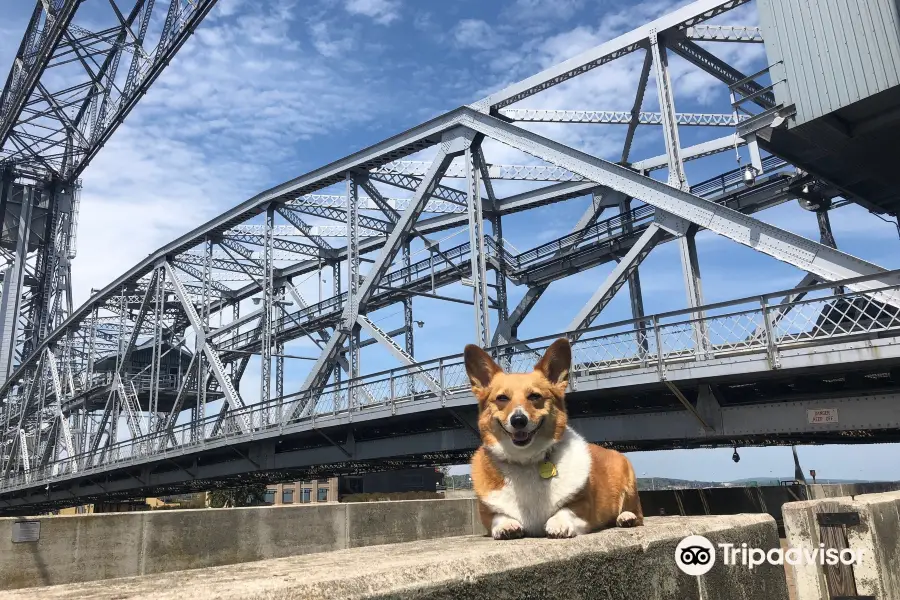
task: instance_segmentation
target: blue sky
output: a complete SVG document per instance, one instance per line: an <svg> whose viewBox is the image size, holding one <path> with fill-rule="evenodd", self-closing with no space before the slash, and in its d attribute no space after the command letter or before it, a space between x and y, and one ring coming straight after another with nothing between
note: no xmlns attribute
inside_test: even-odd
<svg viewBox="0 0 900 600"><path fill-rule="evenodd" d="M680 2L653 0L637 4L608 0L528 0L429 2L410 0L312 0L292 3L222 0L85 172L74 275L77 303L158 247L256 193L512 83L674 9ZM697 239L706 302L713 302L792 287L803 276L794 268L704 232ZM790 448L746 449L738 466L731 462L731 449L638 453L631 455L640 474L717 480L793 473ZM525 101L522 106L540 108L630 110L641 56L632 55ZM816 468L823 478L900 478L897 446L805 447L799 450L805 469ZM422 360L459 352L474 336L471 308L417 297L414 310L426 327L416 331L416 355ZM889 268L899 268L897 229L854 206L831 213L836 239L841 249ZM519 330L524 338L562 331L613 266L604 265L554 284ZM587 204L584 198L506 218L503 233L521 251L567 233ZM686 306L677 248L670 244L656 249L640 269L648 314ZM726 88L676 57L670 59L678 112L731 112ZM618 160L625 127L537 125L528 128L602 157ZM6 3L0 6L0 68L8 69L30 14L31 2ZM759 215L763 220L817 240L816 217L791 202ZM748 73L766 64L761 45L718 45L711 49ZM688 165L688 179L695 183L738 164L732 152ZM664 153L659 129L640 128L632 153L635 160ZM485 144L489 163L519 163L532 160L497 144ZM378 347L363 350L363 371L379 370L396 364ZM681 128L682 147L726 134L723 129ZM612 302L595 324L630 317L626 292ZM389 308L371 315L386 330L402 324L399 308ZM290 367L285 389L296 389L304 379L306 363ZM258 366L250 368L241 391L251 398L258 385ZM753 4L729 16L734 23L756 24ZM501 197L528 188L527 183L497 183ZM465 231L448 231L446 244L447 248L467 240ZM656 92L651 78L643 109L656 109ZM311 344L297 340L288 351L313 356ZM90 27L91 2L81 9L82 26ZM472 292L458 286L441 292L461 297ZM317 286L311 279L301 287L314 300ZM510 301L513 306L525 290L510 286Z"/></svg>

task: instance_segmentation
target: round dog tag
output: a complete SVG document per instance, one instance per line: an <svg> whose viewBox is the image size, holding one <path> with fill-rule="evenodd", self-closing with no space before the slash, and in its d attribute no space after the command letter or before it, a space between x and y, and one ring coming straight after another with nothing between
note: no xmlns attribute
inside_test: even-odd
<svg viewBox="0 0 900 600"><path fill-rule="evenodd" d="M557 470L555 464L549 461L543 461L539 467L539 473L541 477L545 479L549 479L558 475Z"/></svg>

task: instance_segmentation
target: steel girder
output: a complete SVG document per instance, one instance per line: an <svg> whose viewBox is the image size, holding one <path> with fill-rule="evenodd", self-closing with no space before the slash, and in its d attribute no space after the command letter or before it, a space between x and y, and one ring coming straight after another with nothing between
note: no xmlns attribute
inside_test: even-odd
<svg viewBox="0 0 900 600"><path fill-rule="evenodd" d="M762 35L761 29L755 26L696 25L688 28L685 33L687 39L695 41L700 41L760 43L764 41Z"/></svg>
<svg viewBox="0 0 900 600"><path fill-rule="evenodd" d="M512 109L501 109L498 114L512 121L525 122L618 124L629 125L633 123L643 125L663 125L663 113L655 112L607 111L585 110ZM702 114L680 113L676 115L678 126L710 126L734 128L749 117L745 115L723 114Z"/></svg>

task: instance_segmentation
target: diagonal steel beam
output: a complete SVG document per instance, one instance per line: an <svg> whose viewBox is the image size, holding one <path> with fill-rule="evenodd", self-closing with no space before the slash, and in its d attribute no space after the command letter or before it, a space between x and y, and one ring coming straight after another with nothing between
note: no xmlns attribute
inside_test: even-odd
<svg viewBox="0 0 900 600"><path fill-rule="evenodd" d="M414 358L407 353L397 344L393 340L389 335L380 329L369 319L364 315L359 315L358 320L359 324L380 344L388 349L394 357L409 367L412 372L435 394L440 394L442 390L441 383L429 374L420 366L416 363Z"/></svg>
<svg viewBox="0 0 900 600"><path fill-rule="evenodd" d="M224 395L227 402L233 411L238 411L246 407L243 402L229 375L225 372L225 368L217 353L206 340L206 331L195 308L170 262L165 261L164 266L167 274L174 285L175 292L190 323L197 337L204 354L207 358L210 367ZM244 433L252 428L248 415L241 413L238 423Z"/></svg>
<svg viewBox="0 0 900 600"><path fill-rule="evenodd" d="M590 326L593 321L608 304L659 241L664 236L665 232L658 223L652 223L613 270L603 283L568 325L565 331L572 332L578 337L579 331Z"/></svg>
<svg viewBox="0 0 900 600"><path fill-rule="evenodd" d="M289 419L293 419L307 408L315 404L315 398L319 395L326 382L335 358L350 334L350 327L357 322L358 316L376 290L381 279L392 263L410 229L421 214L431 193L454 158L466 149L470 140L462 135L462 131L457 128L444 135L444 141L428 172L417 189L412 202L393 229L360 289L355 303L348 303L343 312L342 318L343 326L337 329L328 342L310 372L302 388L305 392L305 404L298 404L294 411L287 412ZM466 140L464 145L459 142Z"/></svg>
<svg viewBox="0 0 900 600"><path fill-rule="evenodd" d="M627 164L630 154L634 136L636 132L639 121L638 117L643 104L643 100L649 78L653 58L651 51L646 51L638 82L635 98L632 109L630 113L631 118L626 135L621 160L622 164Z"/></svg>
<svg viewBox="0 0 900 600"><path fill-rule="evenodd" d="M311 227L300 218L296 213L281 206L276 206L276 211L292 225L300 231L317 246L321 250L330 254L334 252L334 248L320 236L314 234Z"/></svg>
<svg viewBox="0 0 900 600"><path fill-rule="evenodd" d="M316 257L322 256L321 250L318 246L310 245L276 238L273 241L273 249L282 250L305 256ZM263 235L238 232L233 231L222 238L226 239L258 246L265 246L265 240Z"/></svg>
<svg viewBox="0 0 900 600"><path fill-rule="evenodd" d="M324 206L315 206L308 204L300 204L295 206L291 205L283 207L287 210L303 213L335 221L346 222L348 218L346 209ZM387 221L364 215L358 215L357 218L360 226L365 228L384 233L388 232L391 227L391 223ZM358 199L356 202L356 210L358 210Z"/></svg>
<svg viewBox="0 0 900 600"><path fill-rule="evenodd" d="M172 407L161 429L161 435L157 451L161 452L165 449L169 437L172 431L184 404L185 394L187 388L192 379L190 375L197 358L197 354L193 354L185 371L186 375L183 378ZM227 407L228 403L223 401L223 407ZM199 384L196 389L199 395Z"/></svg>
<svg viewBox="0 0 900 600"><path fill-rule="evenodd" d="M499 109L517 102L630 53L646 45L647 40L652 32L662 33L671 29L680 30L702 22L745 3L750 0L699 0L659 18L649 23L555 65L535 75L496 92L472 105L473 109L486 112Z"/></svg>
<svg viewBox="0 0 900 600"><path fill-rule="evenodd" d="M730 86L739 82L737 89L746 96L757 95L751 100L756 104L765 109L773 108L775 104L774 94L770 92L761 93L764 89L762 85L746 77L741 71L729 65L721 59L686 38L675 41L669 45L670 49L686 60Z"/></svg>
<svg viewBox="0 0 900 600"><path fill-rule="evenodd" d="M882 267L768 224L727 207L674 188L628 169L558 143L490 116L470 111L464 124L478 132L548 162L562 166L591 180L641 200L655 207L808 272L830 281L871 275L876 277L866 282L853 284L852 290L861 292L900 285L900 276L888 274ZM875 293L880 301L900 307L900 293L889 291Z"/></svg>
<svg viewBox="0 0 900 600"><path fill-rule="evenodd" d="M119 357L116 372L121 374L125 364L130 357L135 347L142 326L149 308L152 295L158 280L158 270L154 270L148 285L137 316L134 322L134 326L131 335L123 353Z"/></svg>
<svg viewBox="0 0 900 600"><path fill-rule="evenodd" d="M582 240L589 226L593 224L610 204L619 202L624 197L621 193L600 189L595 190L592 194L592 201L570 232L576 234L567 245L554 254L553 258L569 253L575 249ZM517 328L526 317L549 286L549 284L539 284L541 285L530 286L519 303L510 315L508 321L499 323L493 339L493 345L500 345L511 342L517 338Z"/></svg>
<svg viewBox="0 0 900 600"><path fill-rule="evenodd" d="M367 175L370 179L396 187L412 191L416 190L423 180L420 176L403 173L378 171L372 171ZM444 200L463 207L465 206L465 193L453 188L447 186L437 185L432 195L433 198ZM427 167L428 163L424 163Z"/></svg>
<svg viewBox="0 0 900 600"><path fill-rule="evenodd" d="M46 350L47 356L47 362L49 367L54 393L53 409L55 416L59 421L59 429L70 461L72 472L78 472L75 448L68 420L62 411L62 405L65 397L63 391L60 377L55 355L49 348Z"/></svg>

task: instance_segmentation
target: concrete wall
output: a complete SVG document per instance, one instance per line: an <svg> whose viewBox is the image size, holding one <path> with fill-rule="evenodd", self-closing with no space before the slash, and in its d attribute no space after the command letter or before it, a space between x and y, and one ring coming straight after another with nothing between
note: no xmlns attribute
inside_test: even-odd
<svg viewBox="0 0 900 600"><path fill-rule="evenodd" d="M788 594L783 567L765 564L752 570L742 565L725 565L718 556L710 572L697 578L681 572L675 564L676 545L688 535L703 535L714 543L748 544L765 550L779 547L774 521L768 515L740 515L723 517L648 518L644 527L608 530L567 540L529 539L505 541L469 536L412 542L371 548L356 548L316 555L300 556L193 571L184 571L143 577L4 593L3 600L85 600L145 600L375 600L398 599L437 600L496 600L500 598L539 600L547 598L622 600L787 600Z"/></svg>
<svg viewBox="0 0 900 600"><path fill-rule="evenodd" d="M843 578L834 574L835 569L816 564L798 565L793 568L797 600L815 600L837 596L871 596L880 600L900 599L900 495L900 491L851 497L821 499L787 504L784 508L784 523L790 547L814 550L823 542L826 548L839 547L864 552L859 564L843 571ZM848 513L857 513L859 524L824 527L818 523L817 513ZM848 585L856 590L832 589Z"/></svg>
<svg viewBox="0 0 900 600"><path fill-rule="evenodd" d="M771 515L783 531L782 508L787 503L822 498L826 498L892 491L899 489L897 482L874 482L854 484L827 484L784 486L735 487L640 491L640 496L644 514L650 516L673 515L689 516L702 515L722 515L752 513L765 513Z"/></svg>
<svg viewBox="0 0 900 600"><path fill-rule="evenodd" d="M477 518L473 499L346 504L330 504L228 509L175 510L148 512L24 518L0 518L0 590L40 586L167 572L365 546L453 536L483 534L483 529ZM39 521L41 538L35 542L12 542L13 530L17 521Z"/></svg>

